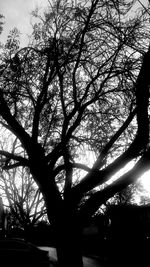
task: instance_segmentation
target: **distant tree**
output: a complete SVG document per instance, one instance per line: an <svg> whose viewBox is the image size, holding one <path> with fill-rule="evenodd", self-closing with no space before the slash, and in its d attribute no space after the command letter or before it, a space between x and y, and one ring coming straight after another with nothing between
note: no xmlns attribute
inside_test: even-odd
<svg viewBox="0 0 150 267"><path fill-rule="evenodd" d="M18 170L14 169L7 171L2 171L0 175L0 189L1 195L5 201L5 208L7 212L9 228L20 228L26 230L30 227L35 225L42 219L46 216L46 211L41 193L40 192L34 181L26 170L25 168L20 167Z"/></svg>
<svg viewBox="0 0 150 267"><path fill-rule="evenodd" d="M134 201L135 203L135 196L137 192L137 187L136 183L129 185L128 187L122 190L116 194L114 196L110 201L110 205L113 204L121 205L125 205L132 204Z"/></svg>
<svg viewBox="0 0 150 267"><path fill-rule="evenodd" d="M22 166L28 169L43 195L49 221L53 227L55 234L57 253L60 266L73 267L83 267L80 243L81 231L84 224L99 208L103 204L115 194L134 182L149 167L150 151L148 146L149 132L149 125L148 114L150 75L149 76L150 56L149 42L150 34L148 13L143 9L133 16L130 11L135 1L105 1L101 0L77 1L58 0L50 1L46 11L40 14L37 9L33 13L33 33L28 47L19 48L19 35L16 29L11 32L1 55L1 64L3 68L0 79L0 123L4 133L1 138L10 132L12 136L6 139L11 145L17 137L17 145L13 151L9 146L0 150L2 169L9 170ZM133 159L136 159L136 164L131 170L119 175L118 179L108 184L109 179Z"/></svg>
<svg viewBox="0 0 150 267"><path fill-rule="evenodd" d="M1 14L0 15L0 35L2 33L4 21L3 23L4 16Z"/></svg>
<svg viewBox="0 0 150 267"><path fill-rule="evenodd" d="M149 190L147 190L143 183L139 180L136 184L136 188L138 199L139 206L140 205L146 205L150 204L150 199Z"/></svg>

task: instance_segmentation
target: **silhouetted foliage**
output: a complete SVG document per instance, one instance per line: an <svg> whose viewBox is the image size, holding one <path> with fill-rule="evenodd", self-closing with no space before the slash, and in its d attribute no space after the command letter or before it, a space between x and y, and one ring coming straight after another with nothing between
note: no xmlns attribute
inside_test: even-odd
<svg viewBox="0 0 150 267"><path fill-rule="evenodd" d="M149 42L150 31L148 13L144 8L133 16L131 10L135 1L101 1L97 0L81 1L74 1L61 0L57 1L50 1L46 10L41 13L36 9L33 13L33 31L28 47L19 48L19 33L15 28L10 34L1 56L1 63L4 67L0 80L0 103L1 127L5 134L11 132L10 145L0 150L2 168L6 170L20 166L27 167L38 185L44 197L48 217L55 233L57 252L59 261L62 266L82 266L80 235L85 222L91 218L103 203L137 179L149 166L150 151L148 146L149 132L148 110L150 77L149 72L150 57ZM108 184L109 179L134 158L136 164L131 170L119 175L118 179ZM12 152L11 147L17 137L17 145Z"/></svg>

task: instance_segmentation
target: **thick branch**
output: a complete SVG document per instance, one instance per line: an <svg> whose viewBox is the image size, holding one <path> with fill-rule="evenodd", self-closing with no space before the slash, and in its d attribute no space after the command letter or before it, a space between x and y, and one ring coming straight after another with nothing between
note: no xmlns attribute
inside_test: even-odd
<svg viewBox="0 0 150 267"><path fill-rule="evenodd" d="M89 11L89 13L85 22L85 25L82 32L80 44L80 48L78 54L76 62L73 73L74 80L75 79L75 75L79 65L81 56L82 55L82 51L84 46L84 42L85 36L87 32L92 16L96 7L98 3L98 0L94 1L93 1ZM76 100L76 97L74 93L74 97Z"/></svg>
<svg viewBox="0 0 150 267"><path fill-rule="evenodd" d="M93 166L93 169L100 169L104 159L105 159L106 156L109 151L113 145L121 135L127 128L135 116L136 114L136 109L134 109L129 115L123 124L118 130L112 137L106 145L101 152L99 156L95 162Z"/></svg>
<svg viewBox="0 0 150 267"><path fill-rule="evenodd" d="M13 160L17 161L20 165L26 166L30 165L29 164L28 160L20 156L13 154L15 153L10 153L6 151L0 150L0 155L5 157L5 159L4 160L0 160L1 161L5 161L6 162L8 160Z"/></svg>
<svg viewBox="0 0 150 267"><path fill-rule="evenodd" d="M32 137L34 141L37 141L38 136L38 132L40 117L41 112L44 105L46 101L47 95L48 86L49 82L47 82L48 75L50 64L50 56L48 56L47 59L45 70L43 81L43 85L41 89L41 91L39 95L37 100L37 104L35 108L35 111L33 121L32 133Z"/></svg>
<svg viewBox="0 0 150 267"><path fill-rule="evenodd" d="M150 47L148 51L145 55L143 59L143 63L138 77L137 79L136 88L137 113L137 119L138 127L137 134L134 140L127 150L111 164L106 168L104 170L100 171L94 169L87 175L85 177L78 185L73 188L74 197L79 201L82 195L96 186L106 182L109 178L123 167L130 161L138 156L139 156L140 152L145 150L148 143L149 137L149 131L148 110L149 94L150 76L148 71L150 62Z"/></svg>
<svg viewBox="0 0 150 267"><path fill-rule="evenodd" d="M21 162L17 162L17 163L6 165L2 167L4 169L2 170L7 170L14 169L21 166L24 167L28 165L22 162L21 164Z"/></svg>
<svg viewBox="0 0 150 267"><path fill-rule="evenodd" d="M90 168L84 164L80 163L70 163L72 162L69 163L72 168L75 168L83 170L87 172L90 172L91 170L91 168ZM60 165L57 167L55 169L53 173L54 173L54 176L57 176L61 171L65 169L65 164L61 164L63 165Z"/></svg>
<svg viewBox="0 0 150 267"><path fill-rule="evenodd" d="M111 184L107 186L103 189L100 191L95 192L86 202L81 209L81 214L82 218L87 219L87 215L88 217L94 214L102 204L104 204L108 199L112 197L118 192L122 190L128 186L129 185L133 183L139 178L140 178L142 174L150 169L150 163L149 165L150 159L150 148L149 151L145 153L143 157L138 161L132 169L123 175Z"/></svg>
<svg viewBox="0 0 150 267"><path fill-rule="evenodd" d="M29 135L28 134L19 123L11 113L9 108L4 99L2 92L0 90L0 114L2 117L7 123L9 127L9 130L20 140L24 147L25 149L26 147L27 151L30 149L30 141L31 139Z"/></svg>

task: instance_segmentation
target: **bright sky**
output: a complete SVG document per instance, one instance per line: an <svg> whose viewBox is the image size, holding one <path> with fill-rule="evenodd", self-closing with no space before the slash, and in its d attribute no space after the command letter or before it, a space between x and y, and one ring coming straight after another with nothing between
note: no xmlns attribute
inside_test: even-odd
<svg viewBox="0 0 150 267"><path fill-rule="evenodd" d="M48 3L47 0L0 0L0 14L4 15L5 17L5 24L3 29L3 33L0 36L0 42L5 42L9 31L15 27L17 27L22 34L21 44L25 44L25 40L27 40L27 34L30 34L31 30L30 19L30 15L31 11L35 9L38 6L44 5L44 6ZM145 188L146 190L147 188L150 193L150 172L147 172L144 176L143 180ZM137 4L139 5L141 1L141 3L146 6L148 1L146 0L137 1Z"/></svg>
<svg viewBox="0 0 150 267"><path fill-rule="evenodd" d="M17 27L22 34L22 43L24 43L26 38L26 35L30 33L31 31L30 19L30 15L31 11L35 9L35 7L39 6L44 5L47 3L47 0L0 0L0 14L4 15L5 17L5 22L3 30L3 32L0 37L0 41L5 42L7 36L9 32L12 28Z"/></svg>
<svg viewBox="0 0 150 267"><path fill-rule="evenodd" d="M148 191L150 194L150 170L146 172L145 172L142 177L141 179L144 186L144 189Z"/></svg>
<svg viewBox="0 0 150 267"><path fill-rule="evenodd" d="M0 14L3 14L5 17L5 23L3 32L0 37L0 41L5 41L7 36L9 32L13 27L17 27L20 31L22 34L22 43L24 43L26 39L26 35L30 33L31 31L30 19L30 15L31 11L35 9L35 7L39 6L45 6L49 2L46 0L0 0ZM148 0L136 0L136 4L135 6L137 7L142 5L147 6Z"/></svg>

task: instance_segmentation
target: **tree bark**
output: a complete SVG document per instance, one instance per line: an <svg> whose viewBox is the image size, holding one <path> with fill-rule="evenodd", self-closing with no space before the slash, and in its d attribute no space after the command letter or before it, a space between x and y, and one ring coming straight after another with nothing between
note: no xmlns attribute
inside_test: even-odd
<svg viewBox="0 0 150 267"><path fill-rule="evenodd" d="M38 183L44 198L47 211L48 219L54 230L54 236L56 243L56 247L59 267L83 267L82 256L81 244L80 225L77 219L76 214L73 209L71 201L65 201L61 196L55 183L52 172L50 176L50 170L40 154L34 151L34 155L32 157L32 164L30 170L35 179Z"/></svg>
<svg viewBox="0 0 150 267"><path fill-rule="evenodd" d="M74 223L69 223L65 220L65 224L64 226L64 222L60 221L59 224L59 225L56 229L57 233L56 234L56 246L58 261L59 267L83 267L82 252L82 242L80 232Z"/></svg>
<svg viewBox="0 0 150 267"><path fill-rule="evenodd" d="M64 201L64 202L60 212L60 209L58 214L57 212L57 217L55 217L55 220L52 226L54 233L58 262L58 266L61 267L83 267L82 252L82 227L80 222L74 209ZM49 208L47 206L48 216L50 215L49 210L48 212ZM48 205L49 206L49 202Z"/></svg>

